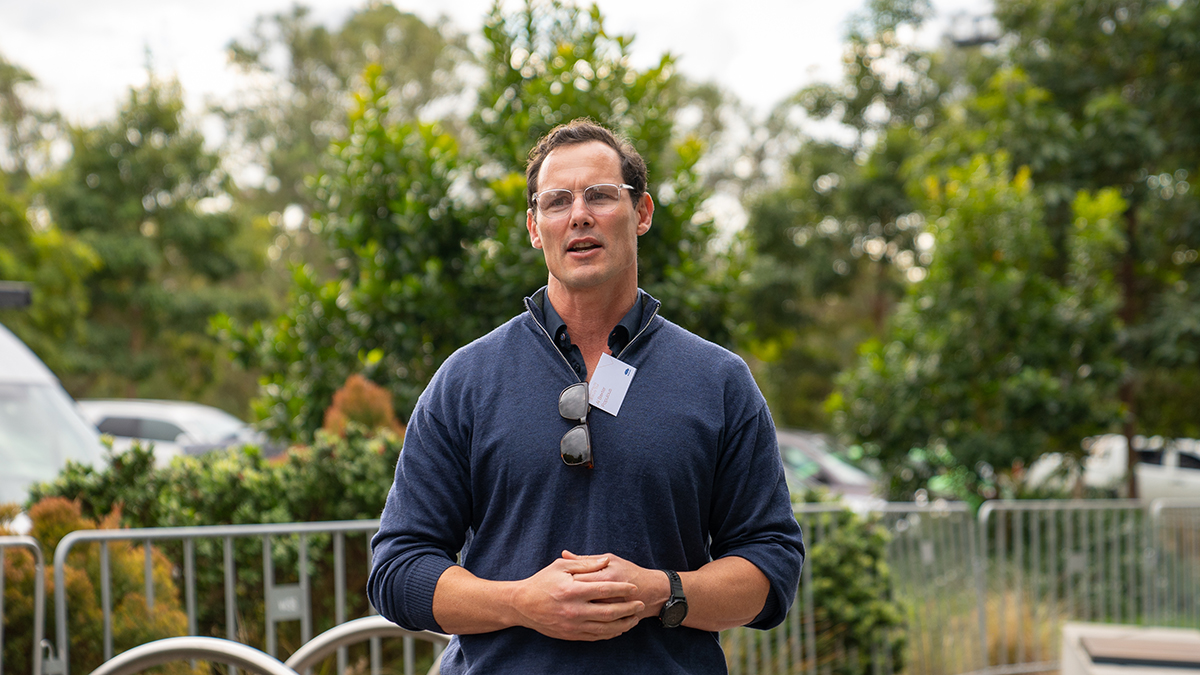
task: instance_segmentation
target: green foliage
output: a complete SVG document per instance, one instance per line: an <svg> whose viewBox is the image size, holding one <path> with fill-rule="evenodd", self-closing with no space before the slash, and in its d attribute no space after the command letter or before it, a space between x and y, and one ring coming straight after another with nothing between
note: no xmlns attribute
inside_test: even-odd
<svg viewBox="0 0 1200 675"><path fill-rule="evenodd" d="M257 18L248 36L229 43L229 59L253 83L244 93L246 101L221 111L240 146L253 151L268 175L263 187L253 197L265 207L282 211L288 204L302 205L308 213L318 206L304 182L321 170L321 159L332 140L346 135L345 112L353 103L353 92L361 86L362 73L367 64L378 63L388 84L395 120L415 121L421 109L446 96L457 94L461 86L455 68L470 58L464 42L444 21L432 26L386 2L373 2L355 10L336 30L314 22L309 8L298 3L288 11ZM287 55L284 68L273 65L280 50Z"/></svg>
<svg viewBox="0 0 1200 675"><path fill-rule="evenodd" d="M930 256L915 245L923 220L906 192L904 164L919 146L920 133L939 118L938 97L943 91L931 56L902 43L896 31L902 27L918 27L929 12L928 3L879 0L853 22L844 55L844 80L841 86L818 85L801 90L772 114L776 119L800 110L811 118L837 120L852 130L853 140L845 145L807 140L791 159L784 184L751 202L747 232L752 254L738 301L739 317L747 328L743 344L762 364L757 373L778 419L785 425L826 430L831 424L820 403L833 391L835 374L853 363L856 344L881 334L907 280L922 277Z"/></svg>
<svg viewBox="0 0 1200 675"><path fill-rule="evenodd" d="M60 118L56 112L43 110L30 102L30 95L37 85L36 79L25 69L0 55L0 175L7 175L6 190L15 193L23 191L33 173L49 164L49 143L60 131Z"/></svg>
<svg viewBox="0 0 1200 675"><path fill-rule="evenodd" d="M72 500L78 504L83 517L99 520L119 511L124 524L136 526L141 523L156 522L159 518L158 495L165 487L161 473L155 469L155 461L152 446L145 446L135 442L128 451L113 454L110 445L102 469L70 460L52 483L31 485L27 505L31 506L50 498L59 497Z"/></svg>
<svg viewBox="0 0 1200 675"><path fill-rule="evenodd" d="M406 417L429 379L449 353L522 311L520 300L546 281L540 254L530 246L525 226L524 157L539 135L561 121L589 115L628 135L650 165L653 194L658 204L653 229L640 241L641 285L664 302L663 315L717 341L728 341L729 257L709 249L715 230L699 206L708 196L696 168L705 146L694 136L675 137L674 105L682 102L669 57L644 72L628 67L628 38L607 36L597 9L586 15L555 2L508 16L495 7L484 30L490 47L484 59L485 78L471 123L477 137L455 132L451 124L411 122L396 114L393 89L382 68L373 65L364 71L364 85L347 120L347 136L331 145L326 167L311 183L319 205L313 225L333 253L336 273L326 282L314 268L298 267L289 311L272 324L248 327L222 318L216 328L245 364L263 369L265 389L258 412L278 434L307 439L319 428L334 391L352 374L359 373L390 391L401 418Z"/></svg>
<svg viewBox="0 0 1200 675"><path fill-rule="evenodd" d="M102 470L71 463L54 482L33 489L39 503L70 499L86 518L101 518L130 527L158 527L376 519L390 486L403 439L386 427L371 433L352 421L342 436L319 432L313 445L292 447L283 458L266 460L254 446L175 458L167 467L154 466L152 451L136 445L127 452L116 454ZM199 632L205 635L225 637L223 540L195 540ZM331 626L334 618L333 557L327 537L310 537L308 557L315 583L313 597L317 631ZM258 539L243 539L233 546L238 598L263 598L262 545ZM346 544L347 588L365 586L369 552L365 540L350 538ZM263 607L253 603L240 609L239 626L247 643L262 645ZM297 567L299 544L297 538L282 537L272 540L272 554L281 574ZM166 542L158 547L177 569L183 569L181 544ZM367 614L366 598L354 594L347 609L352 617ZM56 536L88 525L75 524L62 527Z"/></svg>
<svg viewBox="0 0 1200 675"><path fill-rule="evenodd" d="M863 518L846 509L832 514L821 514L818 518L828 521L817 526L828 530L808 550L808 564L813 565L812 594L818 601L814 611L817 637L817 656L832 661L832 672L841 675L865 675L888 660L883 655L891 655L889 671L900 672L906 660L906 639L900 629L903 625L903 608L892 594L891 572L886 561L889 536L886 527L876 519Z"/></svg>
<svg viewBox="0 0 1200 675"><path fill-rule="evenodd" d="M912 289L894 319L886 340L865 343L858 366L839 378L840 390L828 401L841 427L861 439L868 454L880 460L892 479L908 467L910 478L893 484L893 497L907 497L913 488L910 449L924 448L934 460L929 470L954 474L959 466L980 474L988 464L1003 470L1018 462L1028 465L1044 452L1080 453L1079 439L1100 431L1116 412L1111 408L1120 369L1103 347L1107 342L1104 307L1043 275L1044 263L1053 252L1041 216L1041 206L1026 172L1010 177L1004 157L976 157L969 167L950 170L947 184L930 179L928 205L936 251L927 280ZM1081 231L1095 230L1081 222Z"/></svg>
<svg viewBox="0 0 1200 675"><path fill-rule="evenodd" d="M186 633L187 621L172 576L172 566L160 551L152 556L154 604L152 609L148 607L144 579L145 557L141 546L123 542L108 545L108 570L111 587L113 626L112 636L114 652L118 653L153 640ZM71 670L88 673L104 661L104 639L101 609L100 550L98 546L83 545L71 548L64 571L68 604L68 629L72 639L69 652ZM4 560L5 598L3 660L6 667L16 672L32 672L33 580L36 573L33 557L24 551L11 551ZM119 508L99 522L82 516L80 504L60 497L41 499L30 509L31 534L50 558L63 537L71 531L85 529L113 529L120 518ZM54 597L55 582L52 566L45 569L46 597ZM187 664L171 664L164 673L191 673ZM45 624L54 627L56 607L49 603Z"/></svg>
<svg viewBox="0 0 1200 675"><path fill-rule="evenodd" d="M266 314L269 304L253 275L262 269L261 236L228 206L232 188L216 154L205 149L203 136L186 122L180 87L153 79L144 88L131 90L129 101L116 120L90 128L73 128L70 137L73 153L62 170L46 178L41 185L46 206L58 226L86 243L99 257L100 268L87 278L90 306L82 342L60 375L69 390L94 396L113 395L213 399L231 373L213 365L218 360L215 342L206 335L208 317L221 310L249 318Z"/></svg>
<svg viewBox="0 0 1200 675"><path fill-rule="evenodd" d="M360 372L391 389L402 410L410 408L439 363L458 346L485 332L495 314L460 313L484 287L474 260L482 252L463 244L479 239L479 223L466 207L451 197L451 185L461 174L457 142L440 125L388 124L389 91L378 69L369 69L366 89L350 117L350 136L331 147L331 169L316 179L316 192L328 207L318 216L318 226L338 258L339 280L320 283L306 267L295 270L296 288L289 313L271 325L241 335L230 321L218 325L221 331L244 342L243 358L263 368L267 392L258 414L277 432L305 437L320 427L335 390L352 374ZM496 313L504 309L483 305Z"/></svg>
<svg viewBox="0 0 1200 675"><path fill-rule="evenodd" d="M31 488L31 504L56 496L77 501L85 518L103 518L120 511L123 526L142 527L297 522L375 518L384 500L403 439L387 427L371 430L351 421L344 436L321 432L312 446L294 446L281 458L265 459L257 447L251 446L176 457L166 466L155 465L152 448L135 443L128 451L110 454L102 469L71 462L54 481Z"/></svg>
<svg viewBox="0 0 1200 675"><path fill-rule="evenodd" d="M0 280L28 282L33 292L33 301L30 307L17 310L0 310L0 321L26 343L34 348L39 356L52 370L59 372L70 363L71 346L84 338L84 319L89 307L87 280L99 263L95 253L75 236L65 233L47 218L35 228L28 220L28 204L19 196L11 194L5 189L4 175L0 173Z"/></svg>
<svg viewBox="0 0 1200 675"><path fill-rule="evenodd" d="M927 140L898 164L936 245L928 279L914 286L885 334L863 346L859 364L840 378L841 388L827 401L844 433L860 440L883 461L895 496L907 495L930 478L974 498L1012 482L1006 477L1044 452L1063 450L1077 455L1082 437L1115 429L1185 436L1196 428L1179 409L1195 390L1200 319L1194 302L1200 209L1188 182L1196 163L1196 98L1181 95L1194 69L1196 44L1178 35L1194 34L1200 20L1194 6L1165 2L1038 2L1011 0L997 4L996 15L1007 37L991 58L972 57L953 96L943 97ZM1016 166L1016 177L1004 186L978 172L996 176Z"/></svg>

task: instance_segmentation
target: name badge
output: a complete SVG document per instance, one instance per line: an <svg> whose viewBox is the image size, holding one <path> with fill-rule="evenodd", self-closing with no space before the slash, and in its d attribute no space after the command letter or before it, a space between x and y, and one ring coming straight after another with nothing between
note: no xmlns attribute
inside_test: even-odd
<svg viewBox="0 0 1200 675"><path fill-rule="evenodd" d="M597 367L589 383L590 404L616 417L637 369L624 363L608 354L602 354Z"/></svg>

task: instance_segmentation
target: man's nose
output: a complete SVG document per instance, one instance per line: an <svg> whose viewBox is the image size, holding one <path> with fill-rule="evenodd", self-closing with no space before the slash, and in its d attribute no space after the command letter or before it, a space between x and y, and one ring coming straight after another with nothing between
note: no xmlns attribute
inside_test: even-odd
<svg viewBox="0 0 1200 675"><path fill-rule="evenodd" d="M573 200L570 215L569 226L592 226L593 215L588 207L583 192L577 195L573 195Z"/></svg>

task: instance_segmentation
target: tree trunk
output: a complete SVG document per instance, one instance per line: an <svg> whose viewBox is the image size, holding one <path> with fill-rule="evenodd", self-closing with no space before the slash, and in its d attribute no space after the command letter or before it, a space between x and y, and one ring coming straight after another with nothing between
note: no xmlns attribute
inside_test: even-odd
<svg viewBox="0 0 1200 675"><path fill-rule="evenodd" d="M882 339L885 331L889 307L889 298L887 294L887 286L888 266L883 259L875 263L874 295L871 305L871 318L876 335Z"/></svg>
<svg viewBox="0 0 1200 675"><path fill-rule="evenodd" d="M1125 213L1127 247L1121 262L1120 277L1122 292L1122 304L1119 316L1124 324L1124 330L1128 331L1137 324L1141 311L1137 290L1136 264L1137 256L1137 229L1138 225L1136 204L1132 200ZM1127 371L1120 387L1119 396L1125 413L1122 427L1122 431L1127 441L1127 496L1133 500L1139 497L1136 479L1136 470L1138 459L1133 441L1137 426L1136 396L1138 375L1136 354L1126 353L1125 360ZM1133 349L1127 344L1126 349Z"/></svg>
<svg viewBox="0 0 1200 675"><path fill-rule="evenodd" d="M1122 426L1122 432L1127 442L1127 496L1133 500L1139 497L1135 472L1138 461L1138 456L1134 444L1134 438L1136 430L1135 389L1133 380L1129 379L1120 386L1120 399L1126 411L1124 422ZM1130 377L1134 376L1131 372Z"/></svg>

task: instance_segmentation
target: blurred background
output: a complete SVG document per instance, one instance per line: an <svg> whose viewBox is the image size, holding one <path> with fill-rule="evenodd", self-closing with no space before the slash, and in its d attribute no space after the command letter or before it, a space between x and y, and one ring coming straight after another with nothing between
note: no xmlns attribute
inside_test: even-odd
<svg viewBox="0 0 1200 675"><path fill-rule="evenodd" d="M436 369L454 350L522 311L521 299L546 282L545 264L526 236L523 168L530 145L554 125L586 115L628 136L648 162L656 222L639 246L640 285L663 302L662 316L735 351L747 360L775 416L787 481L810 549L794 611L779 629L722 634L732 673L1053 673L1072 652L1063 626L1078 621L1190 629L1200 622L1200 208L1200 4L1175 0L1058 0L679 3L445 2L77 2L0 2L0 503L0 533L29 531L48 555L70 531L195 526L196 546L144 537L107 548L82 544L70 562L72 617L59 619L49 665L85 672L119 651L169 634L228 636L270 651L292 651L322 629L371 612L361 594L370 537L401 449L405 420ZM36 625L33 556L5 556L3 660L13 672L33 672L41 651ZM339 656L338 672L379 672L379 650ZM388 663L432 665L438 651L391 647ZM109 556L122 604L110 613L99 571ZM204 525L275 526L219 537Z"/></svg>
<svg viewBox="0 0 1200 675"><path fill-rule="evenodd" d="M819 434L839 459L871 475L882 498L911 499L918 492L970 500L1031 494L1137 494L1135 463L1198 433L1200 304L1196 302L1198 217L1197 12L1193 3L874 0L863 5L767 2L739 6L608 3L598 8L551 2L389 4L240 2L197 6L130 1L119 4L0 3L0 279L26 284L29 305L0 310L0 319L78 399L162 399L220 407L282 443L311 441L346 378L358 374L387 391L401 424L433 371L451 351L520 311L520 298L544 283L545 271L523 230L522 162L533 140L556 123L588 115L628 135L649 161L657 223L641 243L641 284L664 303L664 316L746 357L781 427ZM1124 437L1110 481L1083 480L1092 439Z"/></svg>

